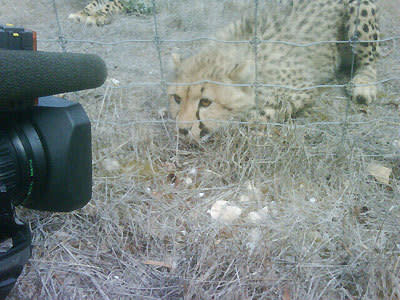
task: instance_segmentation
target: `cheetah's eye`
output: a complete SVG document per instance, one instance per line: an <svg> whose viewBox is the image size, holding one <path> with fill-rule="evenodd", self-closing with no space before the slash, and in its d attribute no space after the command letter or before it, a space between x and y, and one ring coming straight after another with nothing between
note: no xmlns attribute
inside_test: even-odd
<svg viewBox="0 0 400 300"><path fill-rule="evenodd" d="M207 107L211 105L212 101L206 98L202 98L201 100L200 98L199 106L202 107Z"/></svg>
<svg viewBox="0 0 400 300"><path fill-rule="evenodd" d="M179 95L173 94L175 95L172 95L176 103L179 104L181 103L181 97L177 96Z"/></svg>

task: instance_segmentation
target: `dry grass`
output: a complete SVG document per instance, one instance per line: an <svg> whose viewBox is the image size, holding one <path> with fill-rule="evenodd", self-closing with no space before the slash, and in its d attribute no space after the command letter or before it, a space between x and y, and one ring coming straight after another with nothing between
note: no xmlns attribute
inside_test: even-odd
<svg viewBox="0 0 400 300"><path fill-rule="evenodd" d="M232 124L208 143L197 147L184 145L175 136L173 123L160 117L159 110L167 104L162 90L157 87L136 87L134 82L159 82L160 68L155 47L150 43L130 43L107 45L79 42L67 42L67 51L98 53L107 63L110 77L120 81L119 87L111 82L96 90L71 94L70 98L83 104L93 122L94 189L92 201L84 208L70 214L47 214L19 209L19 214L31 225L34 237L33 256L9 299L358 299L400 299L399 186L399 96L398 80L380 87L379 101L365 109L350 103L345 133L341 123L345 118L347 99L342 90L328 90L322 96L317 106L296 120L279 126L269 125L261 132L244 124ZM158 16L160 35L168 40L211 35L216 29L239 16L240 1L182 1L156 1L160 5ZM80 1L57 0L63 35L68 39L109 42L132 39L150 39L154 37L152 16L122 16L105 28L92 28L68 23L67 14L82 7ZM57 39L59 33L51 0L5 2L1 0L4 11L0 16L0 23L13 22L38 31L40 50L59 50L59 44L44 39ZM381 23L385 37L400 34L399 9L396 0L387 0L381 3ZM400 50L389 42L382 47L388 55L380 62L380 79L400 75ZM218 199L242 208L242 214L229 225L213 220L208 212ZM390 185L380 184L368 175L365 168L372 161L393 169ZM161 47L164 63L172 50L184 53L195 50L200 43L163 43ZM256 220L250 217L265 206L269 211ZM250 5L253 1L241 1Z"/></svg>

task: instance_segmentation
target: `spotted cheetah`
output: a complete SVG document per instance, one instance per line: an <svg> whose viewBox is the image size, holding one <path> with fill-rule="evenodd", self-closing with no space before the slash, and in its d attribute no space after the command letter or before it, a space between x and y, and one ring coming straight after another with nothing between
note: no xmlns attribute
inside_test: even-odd
<svg viewBox="0 0 400 300"><path fill-rule="evenodd" d="M112 20L112 16L118 14L130 13L143 14L149 14L152 10L152 6L150 0L93 0L80 11L70 14L68 18L78 23L84 23L88 25L95 25L100 26L110 24Z"/></svg>
<svg viewBox="0 0 400 300"><path fill-rule="evenodd" d="M217 34L217 39L228 41L250 41L250 43L224 43L211 41L195 55L185 58L172 54L173 75L168 90L170 115L176 120L179 133L195 141L202 140L222 126L221 120L237 119L281 122L292 116L307 105L312 104L320 89L307 89L307 87L326 84L332 82L341 66L352 69L352 76L348 90L350 97L359 103L370 104L376 97L376 63L378 52L379 29L377 22L377 8L374 0L278 0L268 2L268 9L259 11L257 22L253 14L246 15ZM229 85L245 83L248 85L236 86ZM341 44L334 41L348 41ZM195 83L183 85L177 83ZM271 41L285 41L280 43Z"/></svg>

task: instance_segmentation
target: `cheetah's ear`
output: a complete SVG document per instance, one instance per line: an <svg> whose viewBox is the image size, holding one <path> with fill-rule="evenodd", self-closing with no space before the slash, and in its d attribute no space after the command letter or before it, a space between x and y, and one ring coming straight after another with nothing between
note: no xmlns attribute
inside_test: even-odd
<svg viewBox="0 0 400 300"><path fill-rule="evenodd" d="M175 68L180 64L182 60L180 55L176 53L173 53L171 54L172 60L173 63Z"/></svg>
<svg viewBox="0 0 400 300"><path fill-rule="evenodd" d="M168 75L171 79L176 77L178 70L182 60L180 55L176 53L172 53L170 57L167 60L166 69L168 73Z"/></svg>
<svg viewBox="0 0 400 300"><path fill-rule="evenodd" d="M247 61L241 62L231 66L230 70L227 70L228 77L235 81L243 81L243 79L246 83L254 77L254 62L253 62L249 60Z"/></svg>

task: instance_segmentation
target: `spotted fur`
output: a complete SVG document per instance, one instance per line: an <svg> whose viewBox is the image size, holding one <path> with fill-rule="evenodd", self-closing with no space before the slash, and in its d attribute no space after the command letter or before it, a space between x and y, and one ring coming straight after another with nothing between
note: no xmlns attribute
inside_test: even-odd
<svg viewBox="0 0 400 300"><path fill-rule="evenodd" d="M113 15L128 13L146 14L151 12L152 8L150 0L93 0L80 11L76 12L69 15L69 19L70 19L78 23L84 23L88 25L93 25L102 26L111 23Z"/></svg>
<svg viewBox="0 0 400 300"><path fill-rule="evenodd" d="M300 47L279 43L258 43L256 58L253 44L234 44L210 42L195 55L184 59L173 54L174 74L172 81L177 83L207 80L228 83L251 83L255 82L288 86L299 89L331 82L341 65L349 69L354 57L355 66L349 90L349 94L356 102L368 104L376 98L376 86L367 84L376 82L376 61L378 54L378 43L357 41L373 41L379 39L379 30L376 17L377 11L374 0L282 0L269 3L267 10L260 12L257 22L257 39L262 40L287 41L297 43L312 43L322 41L354 41L350 44L318 43L305 47ZM222 126L220 120L228 120L239 117L246 120L275 121L283 121L314 101L319 89L294 90L259 86L259 88L230 86L207 83L186 86L178 85L169 87L170 115L177 120L179 132L197 141ZM218 39L235 41L252 40L255 34L255 19L250 15L246 15L217 34Z"/></svg>

